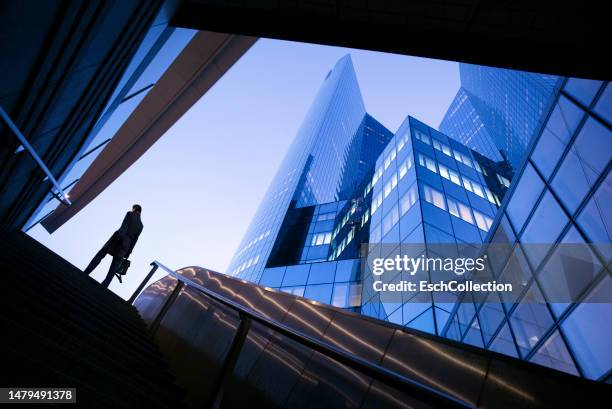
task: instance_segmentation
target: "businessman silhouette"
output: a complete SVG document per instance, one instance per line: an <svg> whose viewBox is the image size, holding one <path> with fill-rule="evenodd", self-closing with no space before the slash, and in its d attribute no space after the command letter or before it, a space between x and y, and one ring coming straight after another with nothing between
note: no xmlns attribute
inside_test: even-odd
<svg viewBox="0 0 612 409"><path fill-rule="evenodd" d="M131 253L143 229L143 225L141 221L141 215L142 209L140 205L136 204L132 206L132 211L127 212L120 227L103 246L101 250L97 253L84 271L88 275L96 268L104 257L109 253L113 258L109 270L106 277L101 284L106 287L110 284L114 276L119 270L123 259L127 259Z"/></svg>

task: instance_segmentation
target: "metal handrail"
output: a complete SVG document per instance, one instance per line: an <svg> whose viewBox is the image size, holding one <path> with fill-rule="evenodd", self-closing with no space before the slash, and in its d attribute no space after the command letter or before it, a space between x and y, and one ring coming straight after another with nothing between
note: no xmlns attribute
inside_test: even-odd
<svg viewBox="0 0 612 409"><path fill-rule="evenodd" d="M53 175L24 136L1 106L0 107L0 115L6 124L19 141L23 147L43 171L51 182L59 194L59 200L69 207L71 204L70 200Z"/></svg>
<svg viewBox="0 0 612 409"><path fill-rule="evenodd" d="M182 283L198 290L218 302L237 311L242 315L249 318L322 354L373 378L391 385L397 389L405 392L408 391L416 397L424 400L437 407L474 408L462 400L398 373L354 355L302 332L289 327L254 310L225 297L185 277L157 261L151 263L152 269L130 300L133 302L139 293L149 280L154 272L159 268L178 279Z"/></svg>

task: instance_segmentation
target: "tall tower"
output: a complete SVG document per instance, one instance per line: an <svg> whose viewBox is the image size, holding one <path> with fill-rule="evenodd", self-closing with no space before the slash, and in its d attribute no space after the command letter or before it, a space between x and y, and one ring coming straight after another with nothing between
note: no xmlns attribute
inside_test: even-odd
<svg viewBox="0 0 612 409"><path fill-rule="evenodd" d="M299 253L297 246L303 244L296 236L295 224L306 217L306 212L290 212L290 210L346 199L354 185L353 173L363 173L365 168L372 167L376 158L391 137L391 133L366 114L365 108L350 55L346 55L338 61L325 78L288 151L242 241L228 269L228 273L257 283L272 254L282 254L281 261L276 256L276 263L285 262L290 255ZM377 129L378 135L368 147L373 153L362 154L361 148L354 145L358 143L365 144L373 139L363 136L372 127ZM291 243L283 243L283 235L292 235ZM359 166L359 160L364 161L363 165Z"/></svg>

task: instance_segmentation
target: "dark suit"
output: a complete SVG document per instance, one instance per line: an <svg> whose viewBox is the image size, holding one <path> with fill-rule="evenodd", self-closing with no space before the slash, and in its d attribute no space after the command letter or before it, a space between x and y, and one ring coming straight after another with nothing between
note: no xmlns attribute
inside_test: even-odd
<svg viewBox="0 0 612 409"><path fill-rule="evenodd" d="M113 259L107 275L101 284L107 288L121 265L122 260L129 257L137 241L139 236L143 229L143 225L140 218L140 213L133 211L128 211L120 227L103 246L101 250L97 253L84 271L86 274L90 274L107 254L113 255Z"/></svg>

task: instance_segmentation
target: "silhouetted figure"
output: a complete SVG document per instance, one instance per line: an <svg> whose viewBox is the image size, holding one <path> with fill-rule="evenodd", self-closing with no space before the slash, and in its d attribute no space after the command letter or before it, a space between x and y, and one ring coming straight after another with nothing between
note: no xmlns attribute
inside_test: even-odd
<svg viewBox="0 0 612 409"><path fill-rule="evenodd" d="M105 244L101 250L97 253L84 271L88 276L96 268L104 257L108 254L112 255L113 259L106 277L101 284L106 287L110 284L114 276L119 270L123 259L127 259L131 253L143 229L143 225L140 217L142 209L140 205L136 204L132 206L132 211L127 212L120 227Z"/></svg>

